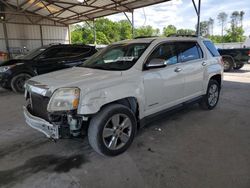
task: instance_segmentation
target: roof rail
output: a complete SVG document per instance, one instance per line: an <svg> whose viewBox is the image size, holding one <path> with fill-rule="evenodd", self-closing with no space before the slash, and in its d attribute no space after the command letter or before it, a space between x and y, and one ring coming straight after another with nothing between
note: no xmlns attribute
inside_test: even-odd
<svg viewBox="0 0 250 188"><path fill-rule="evenodd" d="M58 45L63 45L60 43L50 43L49 46Z"/></svg>
<svg viewBox="0 0 250 188"><path fill-rule="evenodd" d="M199 37L197 35L193 35L183 34L171 34L167 36L170 37Z"/></svg>
<svg viewBox="0 0 250 188"><path fill-rule="evenodd" d="M134 39L147 38L151 38L160 37L158 36L137 36L139 37L135 37Z"/></svg>

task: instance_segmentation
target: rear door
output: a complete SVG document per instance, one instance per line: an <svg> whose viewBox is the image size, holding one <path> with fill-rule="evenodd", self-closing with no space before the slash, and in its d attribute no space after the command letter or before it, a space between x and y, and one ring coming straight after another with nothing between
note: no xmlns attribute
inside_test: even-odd
<svg viewBox="0 0 250 188"><path fill-rule="evenodd" d="M190 99L201 95L203 91L204 74L207 63L204 57L202 50L199 45L196 41L185 41L181 42L177 42L177 45L179 53L179 60L181 61L182 67L182 73L185 78L184 91L185 99Z"/></svg>

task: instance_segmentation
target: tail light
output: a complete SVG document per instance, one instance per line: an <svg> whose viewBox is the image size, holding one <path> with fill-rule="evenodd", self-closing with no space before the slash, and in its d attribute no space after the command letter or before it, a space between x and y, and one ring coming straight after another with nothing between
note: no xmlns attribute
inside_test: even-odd
<svg viewBox="0 0 250 188"><path fill-rule="evenodd" d="M224 66L223 58L221 56L220 59L220 64Z"/></svg>
<svg viewBox="0 0 250 188"><path fill-rule="evenodd" d="M250 49L248 52L248 56L250 56Z"/></svg>

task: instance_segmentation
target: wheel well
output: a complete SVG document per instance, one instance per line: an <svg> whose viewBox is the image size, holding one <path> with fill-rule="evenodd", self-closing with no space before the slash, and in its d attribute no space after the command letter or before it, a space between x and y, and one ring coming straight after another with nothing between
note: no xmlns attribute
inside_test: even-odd
<svg viewBox="0 0 250 188"><path fill-rule="evenodd" d="M127 107L133 111L135 113L136 113L137 107L137 99L133 97L129 97L121 99L120 99L116 101L115 101L111 103L116 103L121 104Z"/></svg>
<svg viewBox="0 0 250 188"><path fill-rule="evenodd" d="M233 57L229 55L222 55L222 58L225 59L231 60L232 64L233 63L235 62Z"/></svg>
<svg viewBox="0 0 250 188"><path fill-rule="evenodd" d="M17 72L14 74L13 75L11 78L11 79L18 75L23 74L27 74L31 76L32 77L36 75L32 73L27 71L19 71L21 72Z"/></svg>
<svg viewBox="0 0 250 188"><path fill-rule="evenodd" d="M213 76L209 79L212 80L216 80L219 84L220 88L221 86L221 75L218 74Z"/></svg>
<svg viewBox="0 0 250 188"><path fill-rule="evenodd" d="M106 106L106 105L115 104L119 104L123 105L127 107L134 113L138 123L139 121L139 105L137 99L134 97L125 97L127 98L120 99L104 105L103 107L102 105L102 108ZM139 122L138 124L138 130L139 128Z"/></svg>

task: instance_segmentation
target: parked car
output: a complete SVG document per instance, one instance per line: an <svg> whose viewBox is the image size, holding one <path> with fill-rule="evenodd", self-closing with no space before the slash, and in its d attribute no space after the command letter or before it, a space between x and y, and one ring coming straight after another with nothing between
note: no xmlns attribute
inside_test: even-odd
<svg viewBox="0 0 250 188"><path fill-rule="evenodd" d="M24 92L24 82L34 76L71 67L76 66L83 63L87 58L94 54L97 50L93 47L85 45L50 45L48 46L44 46L36 49L27 55L18 58L3 62L0 65L0 84L3 88L10 89L16 92Z"/></svg>
<svg viewBox="0 0 250 188"><path fill-rule="evenodd" d="M237 70L241 69L246 63L250 63L250 49L248 48L236 48L232 49L218 49L218 50L220 54L223 58L224 66L224 71L227 72L231 71L232 69Z"/></svg>
<svg viewBox="0 0 250 188"><path fill-rule="evenodd" d="M199 102L201 107L205 109L212 110L218 103L220 91L222 83L223 67L220 55L212 43L212 42L206 39L194 37L170 37L168 38L146 38L123 41L113 44L98 52L80 66L69 69L35 77L29 80L26 85L26 94L27 106L23 107L25 118L28 125L44 134L48 137L54 139L59 139L67 137L76 137L80 135L84 132L87 132L89 142L93 149L101 154L111 156L117 155L125 151L131 144L136 134L137 130L143 126L147 120L162 112L172 109L191 102Z"/></svg>

